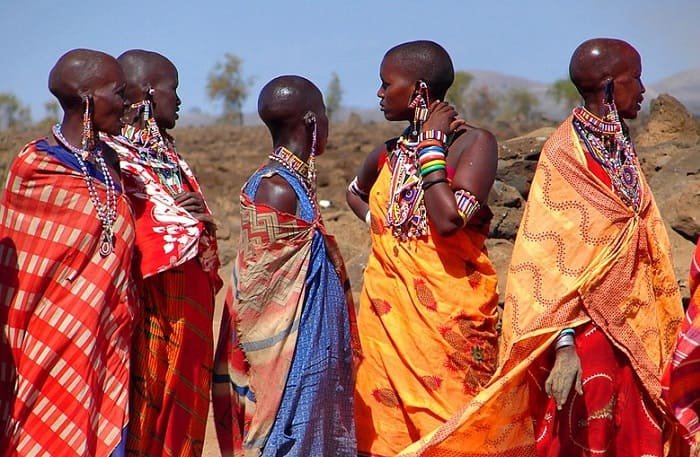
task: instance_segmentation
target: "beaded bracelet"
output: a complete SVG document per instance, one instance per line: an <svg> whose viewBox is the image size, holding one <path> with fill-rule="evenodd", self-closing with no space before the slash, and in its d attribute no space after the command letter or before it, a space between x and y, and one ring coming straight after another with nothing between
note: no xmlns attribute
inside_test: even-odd
<svg viewBox="0 0 700 457"><path fill-rule="evenodd" d="M575 330L571 328L566 329L562 330L555 340L555 351L565 347L569 347L574 346L575 342L574 340Z"/></svg>
<svg viewBox="0 0 700 457"><path fill-rule="evenodd" d="M464 212L460 210L457 210L458 215L459 215L462 220L461 228L467 225L468 219Z"/></svg>
<svg viewBox="0 0 700 457"><path fill-rule="evenodd" d="M422 188L424 191L437 184L442 183L448 183L449 185L449 180L446 178L439 178L434 180L428 181L423 181L422 184Z"/></svg>
<svg viewBox="0 0 700 457"><path fill-rule="evenodd" d="M418 150L426 147L433 146L444 148L445 144L444 143L437 140L429 139L427 140L419 141L419 142L416 148Z"/></svg>
<svg viewBox="0 0 700 457"><path fill-rule="evenodd" d="M359 188L357 175L355 176L348 186L348 191L364 200L366 202L369 197L369 193L365 192Z"/></svg>
<svg viewBox="0 0 700 457"><path fill-rule="evenodd" d="M419 136L419 141L425 141L423 140L433 139L439 141L444 144L447 139L447 134L439 130L427 130L422 132Z"/></svg>
<svg viewBox="0 0 700 457"><path fill-rule="evenodd" d="M480 204L474 195L467 190L461 189L455 192L455 198L457 206L458 211L462 212L467 221L481 208Z"/></svg>
<svg viewBox="0 0 700 457"><path fill-rule="evenodd" d="M444 154L445 153L445 149L440 145L426 145L418 148L417 149L417 153L419 156L422 152L429 151L439 151Z"/></svg>
<svg viewBox="0 0 700 457"><path fill-rule="evenodd" d="M420 157L426 154L437 153L441 154L442 156L446 156L444 148L440 146L428 146L417 150L417 154L419 158Z"/></svg>
<svg viewBox="0 0 700 457"><path fill-rule="evenodd" d="M436 152L428 152L419 156L419 165L422 166L426 163L427 163L434 160L445 160L445 155L439 152L434 151Z"/></svg>
<svg viewBox="0 0 700 457"><path fill-rule="evenodd" d="M440 170L446 170L446 161L442 160L433 160L435 161L428 162L425 166L420 169L421 176L424 177L430 173Z"/></svg>
<svg viewBox="0 0 700 457"><path fill-rule="evenodd" d="M440 164L436 164L421 169L420 174L421 172L421 177L424 177L431 173L435 171L444 170L446 169L445 165Z"/></svg>

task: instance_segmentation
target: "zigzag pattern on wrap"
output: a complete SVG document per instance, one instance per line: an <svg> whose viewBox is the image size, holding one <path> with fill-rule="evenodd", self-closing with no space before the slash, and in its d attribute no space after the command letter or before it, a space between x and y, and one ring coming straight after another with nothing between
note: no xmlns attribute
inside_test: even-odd
<svg viewBox="0 0 700 457"><path fill-rule="evenodd" d="M270 211L257 211L247 202L241 201L241 214L242 226L240 242L240 247L244 249L247 256L250 252L250 248L276 241L288 239L294 239L307 233L313 227L304 228L300 228L297 221L292 220L287 222L281 222L277 213Z"/></svg>
<svg viewBox="0 0 700 457"><path fill-rule="evenodd" d="M580 222L577 226L580 238L591 244L598 245L611 243L612 236L607 236L596 238L590 236L590 217L586 208L582 203L571 200L560 202L556 202L549 197L551 190L551 171L548 165L541 163L539 171L543 174L542 195L542 202L548 208L554 211L577 210L580 216ZM540 242L544 240L553 240L557 246L556 259L559 270L564 274L574 277L578 276L585 271L586 265L576 269L568 268L565 263L567 256L567 244L561 235L553 231L549 231L537 233L530 230L530 215L528 210L526 210L523 217L523 229L522 233L525 238L532 242Z"/></svg>

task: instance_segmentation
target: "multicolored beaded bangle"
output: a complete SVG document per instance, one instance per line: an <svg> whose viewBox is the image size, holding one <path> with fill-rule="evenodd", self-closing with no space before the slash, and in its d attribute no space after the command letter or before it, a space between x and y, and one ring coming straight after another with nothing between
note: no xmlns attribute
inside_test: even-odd
<svg viewBox="0 0 700 457"><path fill-rule="evenodd" d="M462 224L461 226L463 227L467 225L468 219L464 212L463 212L460 210L457 211L458 214L462 220Z"/></svg>
<svg viewBox="0 0 700 457"><path fill-rule="evenodd" d="M441 170L445 170L447 165L438 163L437 164L431 165L421 169L420 174L421 172L421 177L424 177L431 173L435 171ZM435 161L433 162L437 162L439 161Z"/></svg>
<svg viewBox="0 0 700 457"><path fill-rule="evenodd" d="M432 146L436 146L442 148L444 148L445 144L441 142L436 140L424 140L419 142L417 146L417 150L419 150L426 147Z"/></svg>
<svg viewBox="0 0 700 457"><path fill-rule="evenodd" d="M461 189L455 192L455 198L458 212L461 211L466 219L466 221L470 220L473 215L481 208L480 204L474 195L470 192L463 189Z"/></svg>
<svg viewBox="0 0 700 457"><path fill-rule="evenodd" d="M436 160L440 160L445 161L446 159L445 155L437 151L429 152L420 156L418 159L418 163L420 167L424 166L429 162Z"/></svg>
<svg viewBox="0 0 700 457"><path fill-rule="evenodd" d="M369 193L366 192L359 188L358 182L358 178L356 175L353 180L350 183L348 187L348 191L364 200L366 202L369 197Z"/></svg>
<svg viewBox="0 0 700 457"><path fill-rule="evenodd" d="M441 142L441 143L445 144L447 139L447 134L439 130L427 130L422 132L419 136L419 141L430 140L436 140Z"/></svg>

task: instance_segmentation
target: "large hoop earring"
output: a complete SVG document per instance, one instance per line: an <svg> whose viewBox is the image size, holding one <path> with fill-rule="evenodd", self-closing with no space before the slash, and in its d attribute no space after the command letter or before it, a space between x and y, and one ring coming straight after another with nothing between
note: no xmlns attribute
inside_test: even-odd
<svg viewBox="0 0 700 457"><path fill-rule="evenodd" d="M95 147L95 137L93 124L92 103L92 97L88 95L82 97L84 106L83 123L81 146L84 151L92 151Z"/></svg>

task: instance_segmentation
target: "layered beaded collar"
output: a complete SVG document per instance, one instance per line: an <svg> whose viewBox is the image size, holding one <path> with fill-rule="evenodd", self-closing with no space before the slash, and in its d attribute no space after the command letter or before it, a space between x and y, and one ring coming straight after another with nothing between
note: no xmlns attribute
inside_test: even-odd
<svg viewBox="0 0 700 457"><path fill-rule="evenodd" d="M614 190L624 203L636 211L640 209L641 199L640 169L634 148L630 140L625 133L619 120L611 122L599 118L582 107L576 107L573 112L573 126L579 137L594 160L599 163L611 179Z"/></svg>
<svg viewBox="0 0 700 457"><path fill-rule="evenodd" d="M304 184L315 187L315 182L311 182L314 177L311 176L309 165L292 152L283 146L281 146L273 150L273 151L269 156L269 159L279 163L299 177Z"/></svg>
<svg viewBox="0 0 700 457"><path fill-rule="evenodd" d="M300 181L304 187L313 205L315 205L316 191L316 172L314 166L306 163L291 151L283 146L274 149L268 157L271 160L279 164L296 176Z"/></svg>

